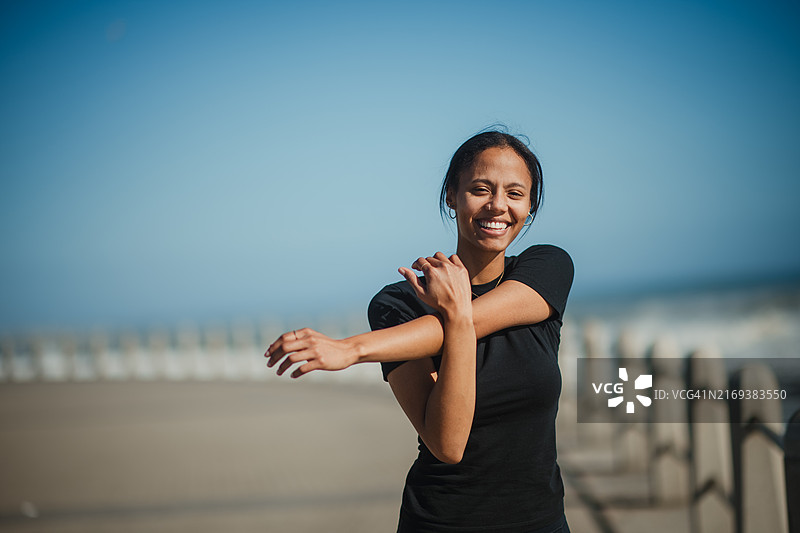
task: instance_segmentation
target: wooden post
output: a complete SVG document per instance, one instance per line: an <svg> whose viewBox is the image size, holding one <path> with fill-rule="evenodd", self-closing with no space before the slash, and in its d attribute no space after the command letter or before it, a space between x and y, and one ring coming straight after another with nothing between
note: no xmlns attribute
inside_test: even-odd
<svg viewBox="0 0 800 533"><path fill-rule="evenodd" d="M663 401L653 401L649 428L650 440L650 456L649 465L651 493L655 502L663 504L670 503L685 503L689 498L689 445L688 414L679 402L668 399ZM654 390L681 390L686 388L683 364L677 346L671 338L661 338L654 345L650 353L650 365L652 373Z"/></svg>
<svg viewBox="0 0 800 533"><path fill-rule="evenodd" d="M64 362L64 373L65 379L74 381L79 379L79 365L77 353L77 341L71 334L65 334L60 336L58 342Z"/></svg>
<svg viewBox="0 0 800 533"><path fill-rule="evenodd" d="M616 436L617 444L614 448L616 452L615 462L618 468L631 472L643 472L647 470L649 461L648 452L648 439L646 422L648 418L647 407L639 403L630 393L636 379L641 375L651 373L648 367L648 362L643 356L643 351L634 332L629 329L623 329L618 338L615 348L616 365L612 365L615 375L614 382L623 379L619 372L621 368L625 369L627 383L623 386L629 391L625 398L625 402L616 408L614 412L616 419L620 422Z"/></svg>
<svg viewBox="0 0 800 533"><path fill-rule="evenodd" d="M43 339L44 344L43 355L43 379L50 382L57 381L63 381L69 378L67 366L68 362L57 336L52 335Z"/></svg>
<svg viewBox="0 0 800 533"><path fill-rule="evenodd" d="M177 332L177 357L181 364L183 377L189 379L198 379L200 372L201 359L199 347L199 335L197 330L194 326L186 324L180 327Z"/></svg>
<svg viewBox="0 0 800 533"><path fill-rule="evenodd" d="M230 364L233 365L235 374L234 377L240 379L252 379L252 361L257 360L260 355L256 347L254 330L250 324L245 322L241 322L232 326L232 348L230 351Z"/></svg>
<svg viewBox="0 0 800 533"><path fill-rule="evenodd" d="M138 355L139 347L139 338L136 334L128 332L121 335L119 340L121 356L121 374L123 379L134 379L141 378L139 359Z"/></svg>
<svg viewBox="0 0 800 533"><path fill-rule="evenodd" d="M89 342L89 347L90 357L94 371L94 376L99 379L109 379L111 374L109 366L108 355L108 340L104 334L98 332L91 335Z"/></svg>
<svg viewBox="0 0 800 533"><path fill-rule="evenodd" d="M759 533L763 532L788 533L788 523L782 449L769 436L782 434L781 423L775 421L782 419L780 401L753 400L745 398L731 401L732 436L735 486L734 499L737 516L737 531L741 533ZM746 391L775 390L779 389L777 381L771 369L762 365L752 365L739 370L731 381L731 389Z"/></svg>
<svg viewBox="0 0 800 533"><path fill-rule="evenodd" d="M689 409L690 449L690 496L692 533L733 533L735 526L735 513L732 503L733 479L728 405L724 399L692 399ZM694 351L689 358L687 377L688 388L697 391L718 391L728 389L728 379L718 351L713 346Z"/></svg>
<svg viewBox="0 0 800 533"><path fill-rule="evenodd" d="M0 341L0 381L11 381L13 377L12 372L14 353L14 340L10 337L3 337Z"/></svg>
<svg viewBox="0 0 800 533"><path fill-rule="evenodd" d="M204 366L203 379L220 379L224 377L225 369L225 352L227 348L227 333L224 327L207 327L204 332L204 351L203 356Z"/></svg>
<svg viewBox="0 0 800 533"><path fill-rule="evenodd" d="M165 379L167 376L167 356L166 352L168 347L168 336L166 332L162 331L150 331L148 337L148 347L147 354L149 361L149 366L152 373L149 377L151 379Z"/></svg>
<svg viewBox="0 0 800 533"><path fill-rule="evenodd" d="M32 379L42 381L46 380L46 372L44 356L44 339L38 335L34 335L29 339L33 374Z"/></svg>

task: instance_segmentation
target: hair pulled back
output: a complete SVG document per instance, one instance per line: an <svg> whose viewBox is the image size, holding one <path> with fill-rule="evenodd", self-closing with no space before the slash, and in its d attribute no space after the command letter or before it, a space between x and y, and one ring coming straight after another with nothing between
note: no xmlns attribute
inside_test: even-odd
<svg viewBox="0 0 800 533"><path fill-rule="evenodd" d="M501 131L492 130L478 133L463 143L454 153L442 184L439 205L443 219L448 209L446 198L448 190L457 191L460 178L464 172L470 169L478 155L487 149L495 147L507 147L513 149L524 161L529 171L532 183L530 192L531 204L529 212L533 219L541 206L543 195L542 169L539 161L525 143L515 136Z"/></svg>

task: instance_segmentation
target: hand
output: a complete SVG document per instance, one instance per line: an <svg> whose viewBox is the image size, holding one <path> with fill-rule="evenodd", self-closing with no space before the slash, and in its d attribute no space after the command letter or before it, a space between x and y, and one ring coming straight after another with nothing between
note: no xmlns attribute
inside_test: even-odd
<svg viewBox="0 0 800 533"><path fill-rule="evenodd" d="M268 358L267 366L272 367L284 358L276 373L281 376L291 365L303 361L307 361L292 372L291 377L297 378L313 370L325 370L332 371L345 369L358 361L357 347L348 339L336 340L308 328L285 333L270 345L264 356Z"/></svg>
<svg viewBox="0 0 800 533"><path fill-rule="evenodd" d="M440 312L445 316L458 312L471 313L471 286L468 271L456 254L448 258L441 252L437 252L433 257L419 258L412 264L412 268L423 273L426 281L425 286L421 285L420 280L412 270L402 267L398 270L409 282L419 298L425 303Z"/></svg>

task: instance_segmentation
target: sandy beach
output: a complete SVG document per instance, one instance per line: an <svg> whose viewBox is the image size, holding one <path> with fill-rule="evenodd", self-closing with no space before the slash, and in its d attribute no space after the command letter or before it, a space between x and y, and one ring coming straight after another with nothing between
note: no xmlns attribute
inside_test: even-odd
<svg viewBox="0 0 800 533"><path fill-rule="evenodd" d="M404 475L415 453L415 435L387 388L334 386L289 381L264 383L187 382L75 383L2 385L0 394L0 530L29 532L156 531L390 531L395 525Z"/></svg>
<svg viewBox="0 0 800 533"><path fill-rule="evenodd" d="M394 532L405 475L416 454L416 434L385 385L349 385L285 380L265 382L114 382L2 384L0 397L0 530L12 532L216 532L220 531L309 533L320 532ZM567 479L567 511L573 531L599 531Z"/></svg>

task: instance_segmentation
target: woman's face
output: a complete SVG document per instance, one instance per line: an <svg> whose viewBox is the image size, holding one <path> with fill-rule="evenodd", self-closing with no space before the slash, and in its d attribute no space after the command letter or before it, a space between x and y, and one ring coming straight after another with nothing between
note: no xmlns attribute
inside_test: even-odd
<svg viewBox="0 0 800 533"><path fill-rule="evenodd" d="M532 180L526 163L511 147L493 147L485 150L477 156L471 168L459 177L458 191L449 191L446 198L448 205L455 209L459 239L459 250L464 250L462 246L467 245L477 251L500 252L506 249L523 228L531 206L530 192L532 185Z"/></svg>

